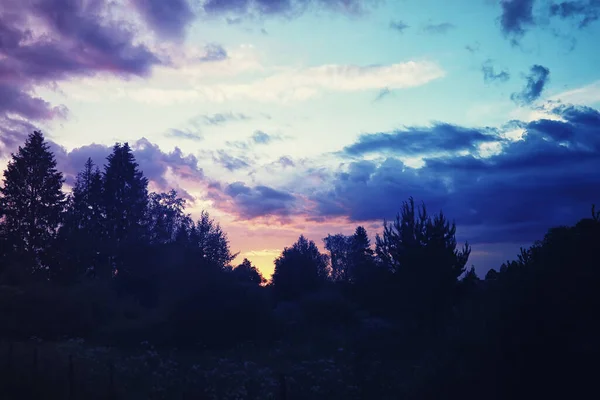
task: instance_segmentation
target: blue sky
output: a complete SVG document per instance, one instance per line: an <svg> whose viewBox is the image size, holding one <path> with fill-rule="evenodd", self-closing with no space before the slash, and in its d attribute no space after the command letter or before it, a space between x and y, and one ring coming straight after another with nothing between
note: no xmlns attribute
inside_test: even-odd
<svg viewBox="0 0 600 400"><path fill-rule="evenodd" d="M600 37L600 1L492 0L417 1L301 0L121 0L117 1L39 0L33 1L3 0L0 6L0 157L2 165L30 131L39 127L55 145L60 166L68 178L76 174L89 154L100 166L113 143L129 141L154 190L178 189L189 201L193 215L206 208L228 231L233 247L270 275L273 258L303 232L320 245L327 233L350 233L358 223L365 225L372 235L381 231L382 218L391 218L410 195L457 220L459 238L474 243L471 261L480 273L516 255L519 246L530 244L554 224L571 223L586 215L600 194L600 180L588 172L599 166L600 55L595 37Z"/></svg>

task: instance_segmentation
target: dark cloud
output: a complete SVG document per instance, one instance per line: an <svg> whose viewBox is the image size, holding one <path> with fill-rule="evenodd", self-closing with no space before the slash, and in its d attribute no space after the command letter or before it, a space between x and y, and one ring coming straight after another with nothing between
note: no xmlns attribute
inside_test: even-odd
<svg viewBox="0 0 600 400"><path fill-rule="evenodd" d="M221 200L227 200L234 206L232 211L242 219L250 220L262 216L271 216L286 217L292 215L295 211L296 198L291 194L265 186L250 187L241 182L235 182L224 187L221 193L217 195Z"/></svg>
<svg viewBox="0 0 600 400"><path fill-rule="evenodd" d="M510 79L510 75L508 71L504 70L496 73L496 72L492 63L492 60L486 60L482 65L481 69L484 77L484 82L488 83L497 81L501 82L505 82Z"/></svg>
<svg viewBox="0 0 600 400"><path fill-rule="evenodd" d="M250 160L244 157L237 157L232 155L228 153L223 150L217 150L215 155L213 153L213 161L219 164L225 168L230 171L234 171L242 169L246 169L251 167Z"/></svg>
<svg viewBox="0 0 600 400"><path fill-rule="evenodd" d="M423 29L426 33L435 34L445 34L449 32L451 30L456 28L455 24L450 23L446 22L445 23L433 24L429 24L425 25Z"/></svg>
<svg viewBox="0 0 600 400"><path fill-rule="evenodd" d="M211 126L223 125L228 122L240 121L249 120L252 118L242 113L234 113L230 112L228 113L218 113L211 115L202 115L196 118L197 121L202 121L206 125L213 125Z"/></svg>
<svg viewBox="0 0 600 400"><path fill-rule="evenodd" d="M544 66L538 65L533 65L530 70L530 72L526 77L527 83L521 92L512 94L510 98L518 104L525 105L530 104L540 97L549 79L550 70Z"/></svg>
<svg viewBox="0 0 600 400"><path fill-rule="evenodd" d="M533 11L533 7L535 0L501 0L502 14L500 19L502 30L506 36L513 37L513 40L517 40L524 35L528 26L534 26Z"/></svg>
<svg viewBox="0 0 600 400"><path fill-rule="evenodd" d="M24 143L28 135L34 131L40 128L25 120L8 117L2 117L0 120L0 158L9 157L11 152L15 151L18 147Z"/></svg>
<svg viewBox="0 0 600 400"><path fill-rule="evenodd" d="M228 54L226 50L220 45L215 43L212 43L205 46L205 55L199 59L203 62L216 62L225 60L228 58Z"/></svg>
<svg viewBox="0 0 600 400"><path fill-rule="evenodd" d="M559 106L552 111L564 120L542 120L519 124L525 128L523 140L503 142L501 153L484 158L471 155L442 157L425 159L425 166L418 169L410 168L397 159L389 158L381 163L363 160L351 163L347 169L337 172L329 187L312 196L318 216L346 216L355 221L390 219L399 211L401 201L411 196L426 203L430 211L443 210L450 218L454 218L463 237L474 243L528 243L540 238L548 227L563 224L570 224L589 214L591 204L600 198L600 175L596 174L600 167L600 114L597 110L585 107Z"/></svg>
<svg viewBox="0 0 600 400"><path fill-rule="evenodd" d="M550 15L563 19L573 19L578 20L578 25L582 28L587 26L600 18L600 0L589 0L587 1L567 1L556 3L552 3L550 6Z"/></svg>
<svg viewBox="0 0 600 400"><path fill-rule="evenodd" d="M38 97L35 97L12 85L0 83L0 114L3 110L5 113L10 112L15 113L26 119L35 120L47 120L52 119L58 116L62 117L66 116L66 109L63 107L54 107L46 101Z"/></svg>
<svg viewBox="0 0 600 400"><path fill-rule="evenodd" d="M405 23L404 22L399 20L397 21L392 20L389 25L391 29L395 30L401 33L403 33L406 29L410 27L410 26Z"/></svg>
<svg viewBox="0 0 600 400"><path fill-rule="evenodd" d="M145 20L150 27L162 37L179 39L184 36L186 27L194 20L195 16L187 0L131 0L132 3Z"/></svg>
<svg viewBox="0 0 600 400"><path fill-rule="evenodd" d="M411 127L389 133L362 134L358 141L344 149L345 154L354 156L382 152L408 156L414 156L444 152L456 152L466 150L475 150L479 144L500 141L501 139L493 129L478 130L465 128L451 124L439 123L429 128Z"/></svg>
<svg viewBox="0 0 600 400"><path fill-rule="evenodd" d="M37 85L46 85L77 76L89 76L100 73L147 76L154 65L163 62L143 44L135 44L134 31L128 24L105 17L108 3L104 1L83 2L74 0L40 0L36 1L2 0L2 11L0 15L0 89L3 99L0 103L0 117L12 113L31 120L42 120L64 115L64 109L60 110L32 94L32 89ZM31 25L32 16L45 27L45 35L35 35Z"/></svg>

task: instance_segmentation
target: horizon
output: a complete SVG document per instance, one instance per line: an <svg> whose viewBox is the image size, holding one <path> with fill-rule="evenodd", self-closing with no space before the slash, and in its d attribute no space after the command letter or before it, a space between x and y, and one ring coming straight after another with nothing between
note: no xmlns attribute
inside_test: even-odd
<svg viewBox="0 0 600 400"><path fill-rule="evenodd" d="M593 175L600 168L600 73L594 68L600 61L595 39L600 33L600 3L582 1L579 8L560 6L567 3L529 0L461 2L441 5L434 1L375 1L341 0L332 2L269 0L244 1L216 0L194 3L185 0L149 1L84 2L43 0L37 4L5 0L0 11L0 167L3 171L10 156L34 129L41 130L50 143L69 186L89 156L101 168L114 143L129 142L152 191L176 190L189 201L188 210L196 218L202 209L208 211L228 234L233 252L240 252L234 266L246 257L270 278L275 258L303 234L323 249L323 237L337 233L351 234L358 225L366 227L372 242L384 219L393 219L409 196L456 222L458 242L468 241L474 248L468 263L480 275L512 258L555 225L571 224L586 216L600 195L600 177Z"/></svg>

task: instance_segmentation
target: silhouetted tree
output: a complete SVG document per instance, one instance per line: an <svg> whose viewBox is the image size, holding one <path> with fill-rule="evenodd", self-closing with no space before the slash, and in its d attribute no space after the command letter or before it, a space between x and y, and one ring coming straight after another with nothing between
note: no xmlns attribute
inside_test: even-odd
<svg viewBox="0 0 600 400"><path fill-rule="evenodd" d="M23 147L19 147L17 154L13 154L4 173L4 186L0 187L0 208L3 214L2 228L7 241L15 252L31 258L34 270L40 270L48 260L48 251L54 240L61 221L64 208L65 196L61 189L64 181L62 173L56 171L56 161L41 132L36 131L29 135Z"/></svg>
<svg viewBox="0 0 600 400"><path fill-rule="evenodd" d="M200 216L195 225L192 225L187 236L190 244L194 249L198 249L200 255L205 262L209 262L224 269L238 254L232 254L230 249L229 240L225 232L221 229L220 225L211 218L208 212L202 211Z"/></svg>
<svg viewBox="0 0 600 400"><path fill-rule="evenodd" d="M353 237L340 234L329 235L323 239L325 245L325 249L329 251L330 255L331 273L331 279L334 281L347 281L349 278L349 260Z"/></svg>
<svg viewBox="0 0 600 400"><path fill-rule="evenodd" d="M366 231L364 227L358 226L353 235L347 236L342 234L330 235L323 239L326 249L330 252L331 274L332 281L345 282L355 282L368 274L372 269L374 260L373 257L374 252L372 248Z"/></svg>
<svg viewBox="0 0 600 400"><path fill-rule="evenodd" d="M190 218L185 212L186 200L179 197L174 189L167 193L151 193L149 197L149 201L147 213L147 219L149 239L150 243L155 244L164 244L176 241L179 232L189 226Z"/></svg>
<svg viewBox="0 0 600 400"><path fill-rule="evenodd" d="M315 243L306 239L302 234L296 242L290 247L286 247L281 254L275 261L275 269L272 278L272 284L277 298L284 300L292 300L317 289L328 280L329 275L328 264L328 256L320 253Z"/></svg>
<svg viewBox="0 0 600 400"><path fill-rule="evenodd" d="M89 157L83 169L77 176L72 192L68 197L67 208L64 223L60 229L59 234L62 256L62 260L59 267L60 271L55 271L64 279L73 279L86 273L90 276L96 276L105 251L104 246L106 239L106 231L103 200L103 189L102 174Z"/></svg>
<svg viewBox="0 0 600 400"><path fill-rule="evenodd" d="M262 275L258 269L254 266L252 264L249 260L245 258L240 265L234 268L231 272L236 279L240 282L245 283L249 283L255 285L259 285L266 282L266 279Z"/></svg>
<svg viewBox="0 0 600 400"><path fill-rule="evenodd" d="M108 162L104 172L104 202L109 238L116 249L120 249L122 244L129 244L140 241L144 236L145 220L148 201L148 194L147 189L148 181L140 170L128 143L123 145L116 143L111 154L107 158Z"/></svg>
<svg viewBox="0 0 600 400"><path fill-rule="evenodd" d="M351 245L348 259L349 265L348 272L349 280L353 282L358 282L362 280L369 279L369 275L373 273L374 263L374 254L366 229L359 225L351 238Z"/></svg>
<svg viewBox="0 0 600 400"><path fill-rule="evenodd" d="M392 272L394 278L402 288L401 292L403 297L402 305L420 327L429 330L435 329L432 325L437 323L451 305L458 277L464 273L466 263L470 254L470 247L466 243L461 251L456 249L455 224L448 222L442 212L432 217L428 215L424 203L416 210L412 196L408 202L403 202L402 209L393 223L384 223L383 236L376 236L376 253L381 263Z"/></svg>

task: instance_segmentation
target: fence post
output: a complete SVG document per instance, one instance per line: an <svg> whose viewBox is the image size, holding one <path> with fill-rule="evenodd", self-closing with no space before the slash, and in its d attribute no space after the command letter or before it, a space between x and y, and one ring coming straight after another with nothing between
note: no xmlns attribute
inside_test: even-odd
<svg viewBox="0 0 600 400"><path fill-rule="evenodd" d="M70 400L74 400L75 396L74 389L74 371L73 356L69 354L68 377L68 399Z"/></svg>

